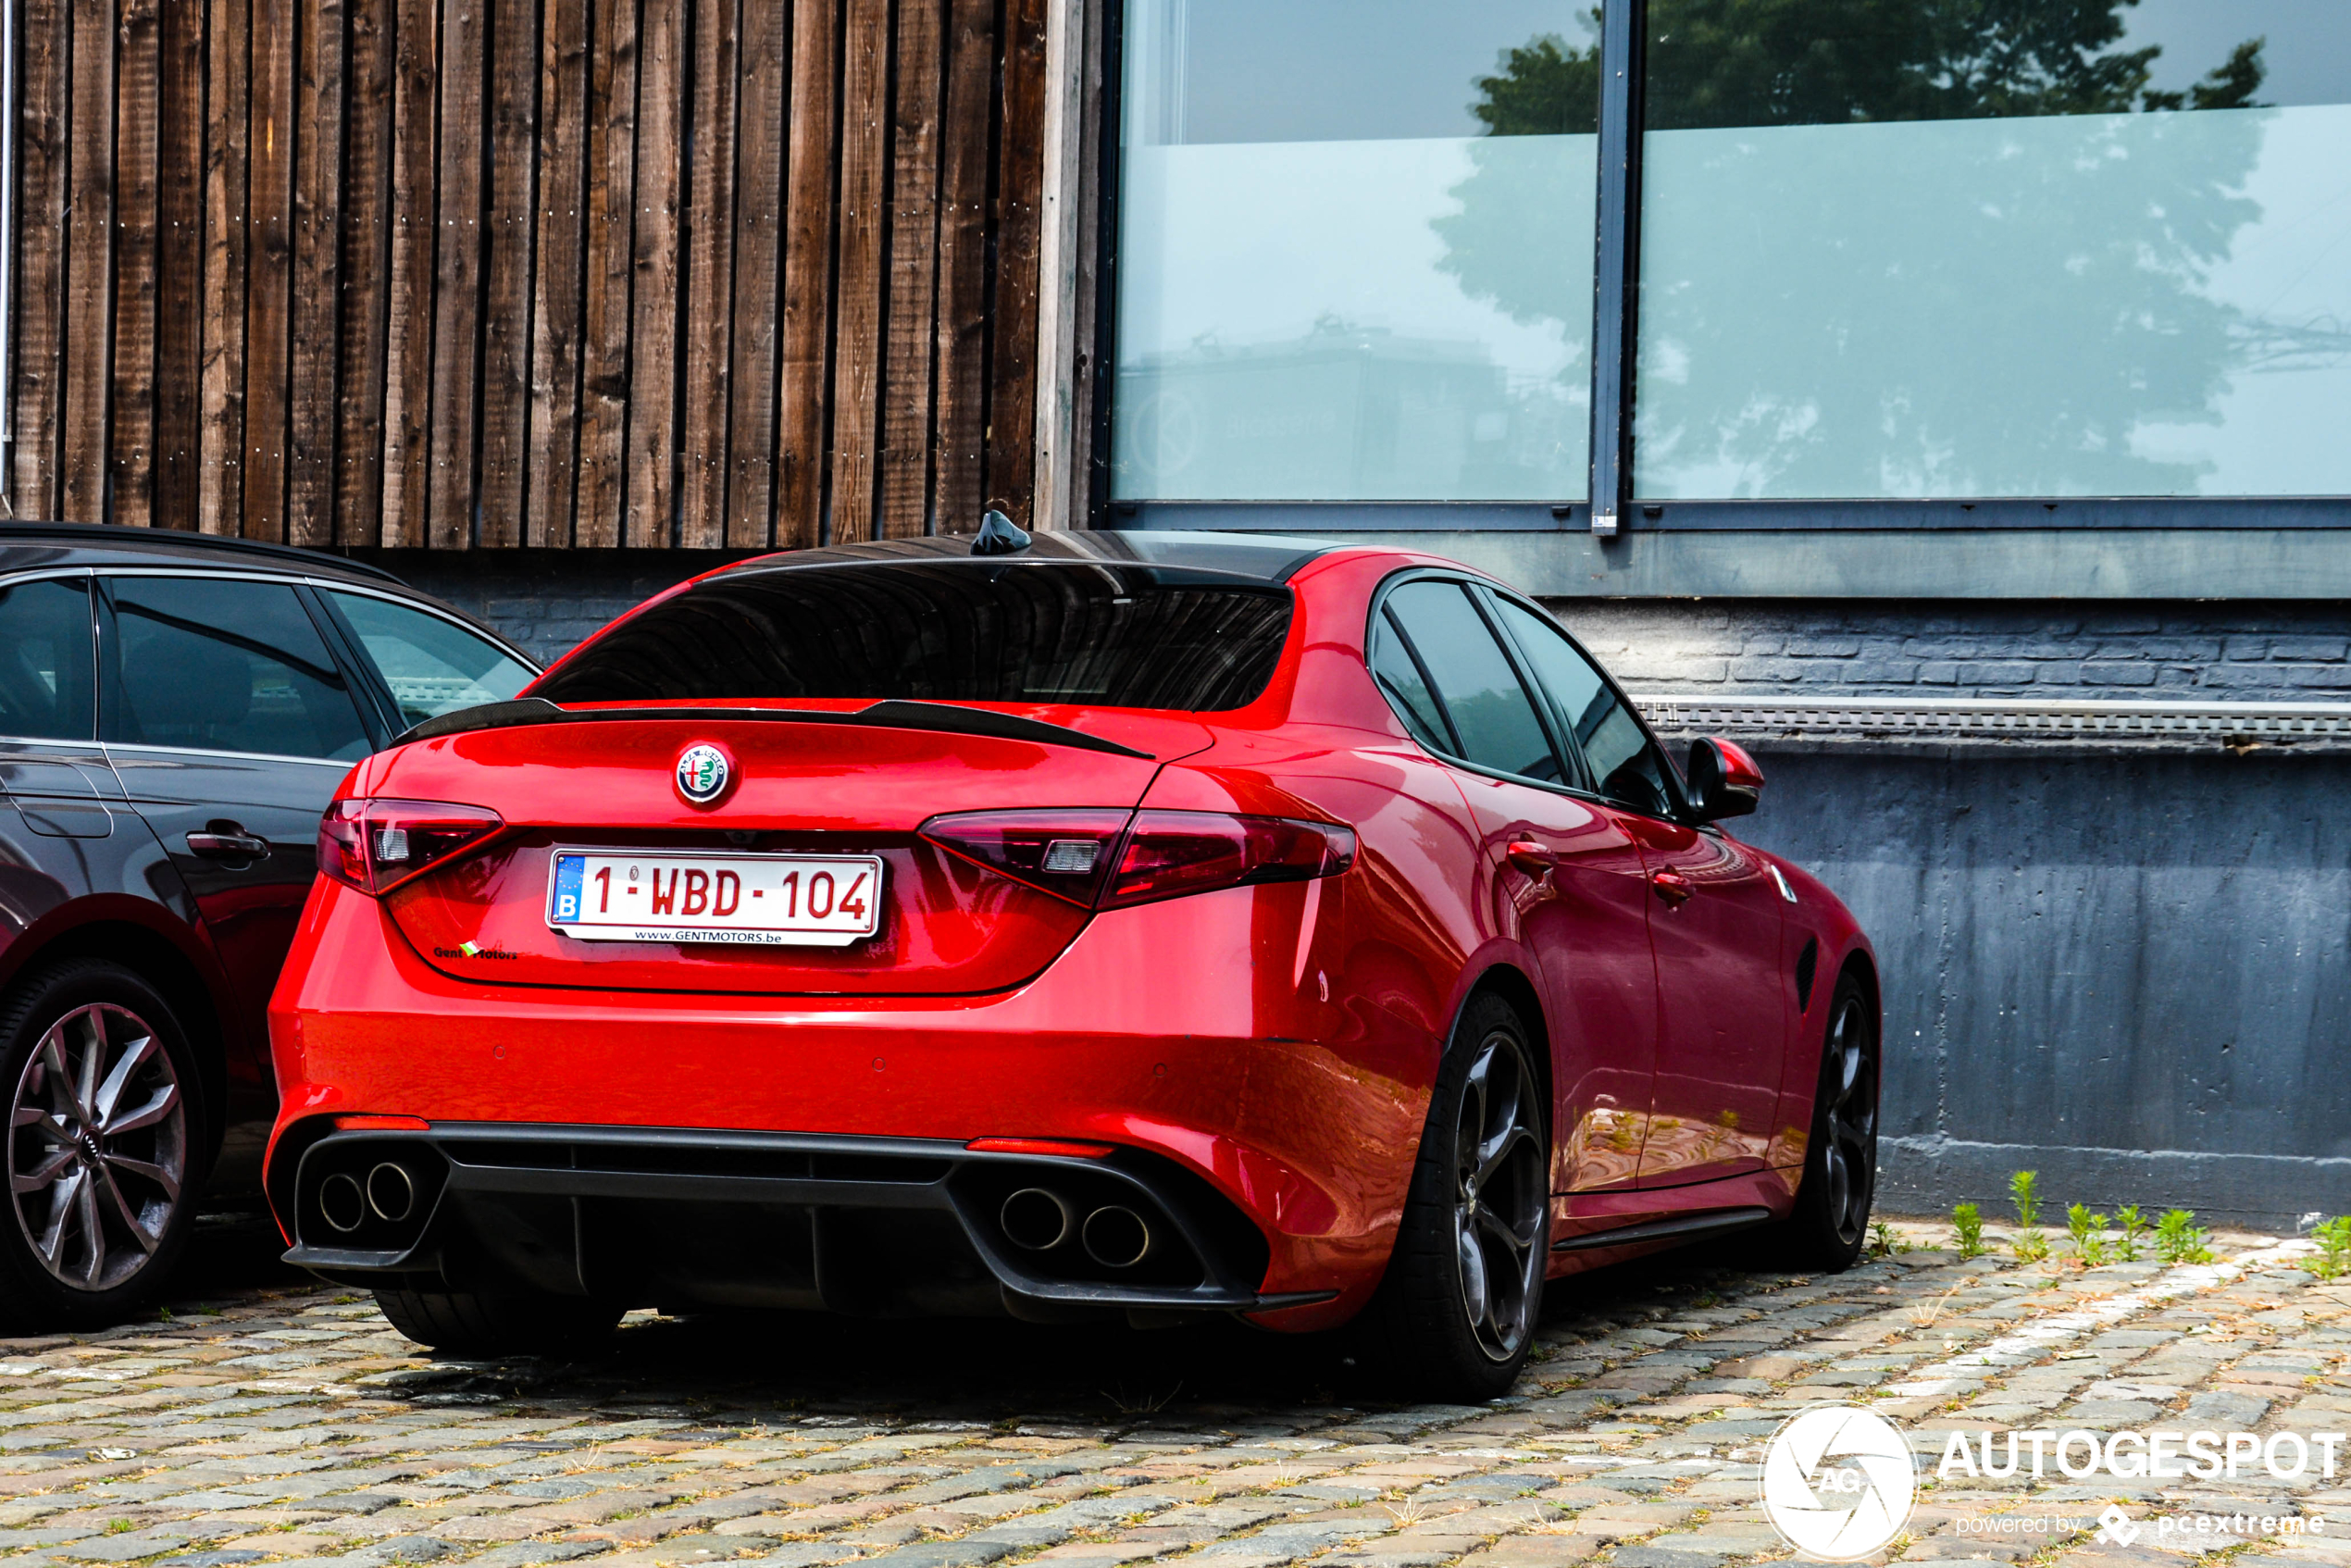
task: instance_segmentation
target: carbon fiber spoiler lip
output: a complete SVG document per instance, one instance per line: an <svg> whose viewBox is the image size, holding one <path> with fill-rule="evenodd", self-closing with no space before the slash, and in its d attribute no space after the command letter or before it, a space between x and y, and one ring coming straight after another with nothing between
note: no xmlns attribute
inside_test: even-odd
<svg viewBox="0 0 2351 1568"><path fill-rule="evenodd" d="M542 698L525 697L458 710L422 721L393 739L392 746L485 730L538 725L657 720L793 723L899 728L1029 741L1151 761L1157 756L1064 725L956 704L906 700L882 700L852 713L743 707L566 709Z"/></svg>

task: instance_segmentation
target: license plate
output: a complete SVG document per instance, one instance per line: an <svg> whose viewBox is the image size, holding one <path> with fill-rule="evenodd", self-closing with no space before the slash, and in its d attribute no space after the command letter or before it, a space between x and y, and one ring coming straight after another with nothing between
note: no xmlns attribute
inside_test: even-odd
<svg viewBox="0 0 2351 1568"><path fill-rule="evenodd" d="M557 851L552 856L546 921L551 928L579 940L694 942L841 947L874 935L879 927L883 864L877 856L767 854L702 855L664 852Z"/></svg>

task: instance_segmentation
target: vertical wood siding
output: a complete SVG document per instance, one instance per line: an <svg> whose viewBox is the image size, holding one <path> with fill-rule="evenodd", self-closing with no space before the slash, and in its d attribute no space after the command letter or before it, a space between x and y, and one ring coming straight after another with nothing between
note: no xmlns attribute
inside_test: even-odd
<svg viewBox="0 0 2351 1568"><path fill-rule="evenodd" d="M6 498L14 516L193 529L317 546L770 547L972 528L991 498L1026 519L1032 485L1044 21L1042 0L20 0L22 48Z"/></svg>

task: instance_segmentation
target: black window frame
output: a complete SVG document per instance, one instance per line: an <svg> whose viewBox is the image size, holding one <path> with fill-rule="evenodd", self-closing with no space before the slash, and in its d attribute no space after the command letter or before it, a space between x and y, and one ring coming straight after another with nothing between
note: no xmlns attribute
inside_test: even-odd
<svg viewBox="0 0 2351 1568"><path fill-rule="evenodd" d="M1450 753L1430 752L1399 713L1399 720L1412 742L1444 765L1476 775L1561 794L1629 814L1689 827L1686 791L1679 769L1640 710L1588 649L1534 600L1474 573L1436 567L1408 567L1385 577L1373 592L1363 631L1366 675L1393 711L1398 703L1370 666L1373 640L1383 624L1397 635L1437 704L1455 745L1460 739L1444 699L1399 619L1388 616L1387 600L1399 588L1431 579L1460 584L1528 696L1564 776L1571 775L1579 782L1543 779L1486 766ZM1673 811L1662 819L1600 791L1573 729L1506 623L1493 609L1496 601L1511 603L1550 623L1598 674L1604 686L1621 703L1663 761Z"/></svg>
<svg viewBox="0 0 2351 1568"><path fill-rule="evenodd" d="M2351 496L2009 496L1763 500L1642 498L1633 489L1648 0L1607 0L1601 7L1589 472L1586 498L1548 503L1460 501L1122 501L1111 497L1111 454L1117 369L1118 235L1123 164L1121 82L1125 0L1112 0L1101 8L1101 78L1092 131L1100 138L1091 236L1095 282L1092 366L1085 516L1088 527L1337 533L1354 531L1540 531L1616 537L1631 532L1726 531L1766 534L1859 531L2305 530L2351 529ZM2034 596L2023 587L1999 597Z"/></svg>
<svg viewBox="0 0 2351 1568"><path fill-rule="evenodd" d="M94 748L101 746L104 666L100 645L101 612L99 592L90 567L40 569L13 573L0 579L0 593L36 581L74 580L82 583L89 619L90 691L91 694L90 734L82 738L49 738L19 736L0 728L0 744L32 746L89 746Z"/></svg>

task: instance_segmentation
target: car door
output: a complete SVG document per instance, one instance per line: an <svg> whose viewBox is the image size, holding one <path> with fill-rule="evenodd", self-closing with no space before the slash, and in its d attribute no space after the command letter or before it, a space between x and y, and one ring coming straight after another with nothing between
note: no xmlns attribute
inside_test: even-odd
<svg viewBox="0 0 2351 1568"><path fill-rule="evenodd" d="M243 1052L231 1052L230 1126L267 1114L272 1092L266 1062L264 1012L314 875L317 821L344 774L375 742L347 670L335 657L299 586L291 581L218 575L120 574L101 577L100 734L127 797L152 828L185 882L235 993Z"/></svg>
<svg viewBox="0 0 2351 1568"><path fill-rule="evenodd" d="M1374 673L1422 744L1451 763L1481 839L1499 926L1516 932L1536 958L1549 999L1555 1121L1553 1191L1594 1191L1631 1186L1636 1180L1654 1064L1656 984L1646 924L1648 890L1639 853L1609 808L1576 790L1585 781L1495 633L1478 591L1456 579L1425 576L1387 591L1375 613L1371 653Z"/></svg>
<svg viewBox="0 0 2351 1568"><path fill-rule="evenodd" d="M1650 891L1648 928L1656 960L1660 1041L1639 1176L1642 1187L1683 1185L1761 1168L1773 1133L1785 1032L1785 989L1778 981L1783 908L1778 888L1759 858L1718 831L1679 821L1679 780L1632 707L1554 621L1533 607L1496 595L1498 614L1560 716L1588 772L1645 862Z"/></svg>

